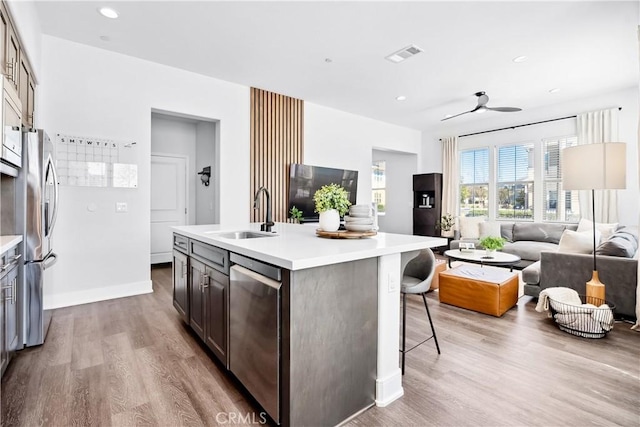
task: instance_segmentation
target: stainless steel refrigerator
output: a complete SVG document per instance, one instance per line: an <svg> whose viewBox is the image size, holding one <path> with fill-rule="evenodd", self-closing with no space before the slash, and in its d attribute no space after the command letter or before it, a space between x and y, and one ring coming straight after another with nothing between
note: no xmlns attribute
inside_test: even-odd
<svg viewBox="0 0 640 427"><path fill-rule="evenodd" d="M47 280L48 273L57 260L57 255L53 252L52 237L58 210L59 189L55 166L53 144L45 132L39 129L24 129L23 134L22 203L24 211L24 257L25 261L24 276L25 291L24 296L24 341L27 346L39 345L44 343L50 320L43 308L43 289L48 285Z"/></svg>

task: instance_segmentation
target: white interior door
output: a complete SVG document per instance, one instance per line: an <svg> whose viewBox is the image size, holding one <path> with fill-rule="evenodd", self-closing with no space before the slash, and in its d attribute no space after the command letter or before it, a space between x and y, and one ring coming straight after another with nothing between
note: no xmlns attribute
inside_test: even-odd
<svg viewBox="0 0 640 427"><path fill-rule="evenodd" d="M163 155L151 155L151 264L172 262L172 231L170 227L174 226L185 225L187 221L186 158Z"/></svg>

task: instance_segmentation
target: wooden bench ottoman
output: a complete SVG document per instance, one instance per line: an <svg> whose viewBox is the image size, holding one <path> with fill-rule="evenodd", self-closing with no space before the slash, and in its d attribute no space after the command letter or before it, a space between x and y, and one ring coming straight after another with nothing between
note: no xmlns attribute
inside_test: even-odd
<svg viewBox="0 0 640 427"><path fill-rule="evenodd" d="M481 267L464 265L439 273L439 298L440 302L498 317L502 315L517 303L519 282L517 273L512 273L505 269Z"/></svg>
<svg viewBox="0 0 640 427"><path fill-rule="evenodd" d="M431 291L435 290L439 288L439 273L445 271L447 268L447 264L446 260L442 259L436 259L436 263L434 275L431 282L430 291Z"/></svg>

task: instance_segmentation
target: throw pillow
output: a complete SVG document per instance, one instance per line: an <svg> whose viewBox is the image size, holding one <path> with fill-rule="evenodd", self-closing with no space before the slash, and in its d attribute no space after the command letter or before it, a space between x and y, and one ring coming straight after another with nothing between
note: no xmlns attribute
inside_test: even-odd
<svg viewBox="0 0 640 427"><path fill-rule="evenodd" d="M618 223L596 223L596 230L600 232L601 236L601 241L607 240L616 230L618 226ZM589 231L593 231L593 221L583 218L581 218L578 224L577 232Z"/></svg>
<svg viewBox="0 0 640 427"><path fill-rule="evenodd" d="M487 236L501 237L501 224L497 222L491 221L484 221L479 223L479 238L489 237Z"/></svg>
<svg viewBox="0 0 640 427"><path fill-rule="evenodd" d="M605 240L597 247L596 252L597 255L602 255L622 257L632 258L638 249L638 236L629 229L623 228L613 234L609 239Z"/></svg>
<svg viewBox="0 0 640 427"><path fill-rule="evenodd" d="M483 217L459 217L460 230L460 234L461 238L473 239L477 239L480 237L479 224L486 219Z"/></svg>
<svg viewBox="0 0 640 427"><path fill-rule="evenodd" d="M593 234L592 230L581 232L566 230L563 233L559 243L558 252L572 253L593 254ZM600 237L598 230L596 230L596 243Z"/></svg>

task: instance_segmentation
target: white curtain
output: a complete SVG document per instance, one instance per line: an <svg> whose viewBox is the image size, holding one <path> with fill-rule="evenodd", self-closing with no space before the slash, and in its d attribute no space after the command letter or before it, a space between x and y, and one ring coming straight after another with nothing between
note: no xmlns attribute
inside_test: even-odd
<svg viewBox="0 0 640 427"><path fill-rule="evenodd" d="M585 113L577 115L577 130L578 144L585 144L611 142L618 142L618 118L619 112L618 108L609 109ZM595 190L595 218L592 218L592 200L591 191L581 191L579 196L581 217L603 223L613 223L618 222L618 215L617 190Z"/></svg>
<svg viewBox="0 0 640 427"><path fill-rule="evenodd" d="M443 215L448 213L455 217L458 213L459 191L459 169L458 136L446 137L442 139L442 153L443 175L442 211Z"/></svg>

